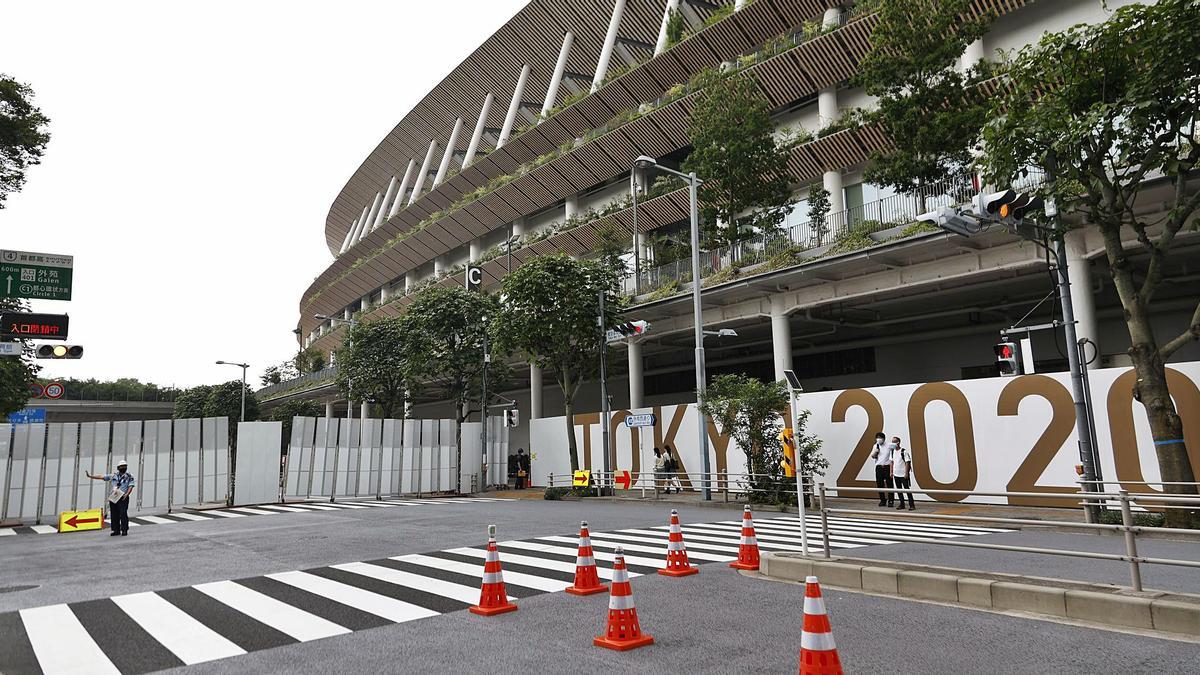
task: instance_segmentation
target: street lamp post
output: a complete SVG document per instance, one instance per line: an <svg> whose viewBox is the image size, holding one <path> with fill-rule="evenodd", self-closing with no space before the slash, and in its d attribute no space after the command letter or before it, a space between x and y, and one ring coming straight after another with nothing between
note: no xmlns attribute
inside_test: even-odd
<svg viewBox="0 0 1200 675"><path fill-rule="evenodd" d="M704 337L702 318L699 243L698 188L701 181L694 172L684 173L662 166L653 158L644 155L638 157L634 163L634 168L645 170L654 168L687 180L689 185L692 268L693 304L695 343L695 360L698 425L698 443L700 450L703 476L702 481L702 495L704 500L710 500L709 466L707 427L707 420L699 406L706 388Z"/></svg>
<svg viewBox="0 0 1200 675"><path fill-rule="evenodd" d="M246 375L249 364L244 363L230 362L219 360L215 362L218 365L230 365L242 368L242 377L241 400L240 412L241 414L240 421L246 422Z"/></svg>
<svg viewBox="0 0 1200 675"><path fill-rule="evenodd" d="M352 423L353 406L351 398L352 390L352 379L348 373L347 378L347 405L346 428L347 450L350 450L350 434ZM330 321L331 325L341 323L349 326L351 332L358 322L353 319L343 319L316 313L313 318ZM336 497L337 481L337 474L340 457L340 444L335 450L335 459L333 469L333 479L331 490L330 502L334 502ZM352 348L352 336L348 332L347 337L347 345Z"/></svg>

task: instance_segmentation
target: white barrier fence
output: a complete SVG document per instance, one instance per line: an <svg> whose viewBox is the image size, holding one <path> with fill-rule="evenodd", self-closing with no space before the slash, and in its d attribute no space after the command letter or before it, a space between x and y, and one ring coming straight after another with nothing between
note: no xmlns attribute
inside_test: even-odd
<svg viewBox="0 0 1200 675"><path fill-rule="evenodd" d="M294 417L284 478L283 493L286 498L303 499L318 497L358 497L456 491L458 487L456 475L460 478L463 493L480 487L481 461L480 423L463 423L461 432L462 462L459 468L454 421L447 419L349 419L314 417ZM489 418L488 484L503 483L507 465L508 435L499 418Z"/></svg>
<svg viewBox="0 0 1200 675"><path fill-rule="evenodd" d="M162 511L183 505L227 501L229 489L228 418L69 423L0 424L0 486L4 486L0 506L0 520L56 522L60 511L105 507L106 483L87 479L85 472L96 474L113 472L115 462L125 458L137 482L130 514L145 510Z"/></svg>

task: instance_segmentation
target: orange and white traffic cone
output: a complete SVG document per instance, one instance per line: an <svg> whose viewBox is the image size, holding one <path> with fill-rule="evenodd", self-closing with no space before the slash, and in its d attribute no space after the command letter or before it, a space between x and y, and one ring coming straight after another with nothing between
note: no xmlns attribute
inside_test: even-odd
<svg viewBox="0 0 1200 675"><path fill-rule="evenodd" d="M678 577L699 573L699 568L689 564L678 515L677 510L671 509L671 515L666 568L658 570L659 575Z"/></svg>
<svg viewBox="0 0 1200 675"><path fill-rule="evenodd" d="M806 579L806 586L799 666L799 675L844 675L820 589L818 578L809 575Z"/></svg>
<svg viewBox="0 0 1200 675"><path fill-rule="evenodd" d="M518 610L517 606L509 601L503 579L501 564L495 538L495 526L491 525L489 529L489 538L486 555L481 590L481 597L478 605L469 607L469 611L479 615L488 616Z"/></svg>
<svg viewBox="0 0 1200 675"><path fill-rule="evenodd" d="M750 505L744 505L742 530L737 561L729 564L731 568L743 570L758 570L760 566L760 555L753 523Z"/></svg>
<svg viewBox="0 0 1200 675"><path fill-rule="evenodd" d="M604 592L608 590L606 586L600 583L596 564L590 539L587 522L582 521L577 559L577 566L573 585L564 589L567 593L581 596Z"/></svg>
<svg viewBox="0 0 1200 675"><path fill-rule="evenodd" d="M629 581L628 572L624 561L623 548L618 546L615 550L612 582L607 623L604 635L594 637L593 645L620 651L625 651L653 643L653 637L641 631Z"/></svg>

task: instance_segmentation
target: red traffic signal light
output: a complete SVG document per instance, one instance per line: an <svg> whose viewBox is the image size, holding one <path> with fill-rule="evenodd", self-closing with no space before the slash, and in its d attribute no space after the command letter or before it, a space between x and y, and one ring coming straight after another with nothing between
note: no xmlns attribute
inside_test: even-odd
<svg viewBox="0 0 1200 675"><path fill-rule="evenodd" d="M996 358L996 362L1001 376L1012 376L1022 374L1022 368L1019 356L1019 349L1017 343L1008 341L1001 341L993 346Z"/></svg>

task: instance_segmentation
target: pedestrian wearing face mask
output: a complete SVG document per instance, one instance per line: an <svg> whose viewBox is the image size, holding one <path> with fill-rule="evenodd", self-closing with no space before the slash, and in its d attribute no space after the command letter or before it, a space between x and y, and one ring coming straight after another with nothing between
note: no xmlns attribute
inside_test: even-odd
<svg viewBox="0 0 1200 675"><path fill-rule="evenodd" d="M875 473L877 489L879 489L879 506L894 506L894 495L890 490L895 487L892 478L891 468L892 458L891 448L883 432L877 432L874 445L870 457L875 460Z"/></svg>
<svg viewBox="0 0 1200 675"><path fill-rule="evenodd" d="M109 496L110 508L111 536L127 536L129 524L128 517L128 508L130 496L135 486L134 476L128 472L126 461L122 459L117 462L115 473L99 475L93 475L85 471L88 478L98 480L103 480L113 485Z"/></svg>
<svg viewBox="0 0 1200 675"><path fill-rule="evenodd" d="M904 490L908 492L899 492L897 496L898 510L904 510L904 498L907 493L909 504L909 510L915 510L915 504L911 487L912 460L910 452L907 448L902 447L900 437L893 437L890 445L892 452L892 473L894 485L897 490Z"/></svg>

